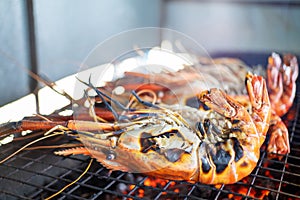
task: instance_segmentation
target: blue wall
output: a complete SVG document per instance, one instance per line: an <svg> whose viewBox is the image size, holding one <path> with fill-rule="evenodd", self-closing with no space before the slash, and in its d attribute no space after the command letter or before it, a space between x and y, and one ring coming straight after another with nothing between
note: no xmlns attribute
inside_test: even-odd
<svg viewBox="0 0 300 200"><path fill-rule="evenodd" d="M300 6L295 6L284 4L279 1L273 1L273 4L266 0L256 2L249 0L247 1L234 1L237 3L223 3L227 1L204 1L200 3L196 1L168 1L165 7L164 17L166 26L173 29L184 32L192 37L205 47L209 52L222 51L243 51L266 52L277 51L282 52L291 51L300 54ZM288 3L294 1L281 1Z"/></svg>
<svg viewBox="0 0 300 200"><path fill-rule="evenodd" d="M0 105L20 97L28 93L29 92L28 83L28 76L26 70L28 67L28 46L27 42L26 25L24 9L24 4L20 1L0 1L0 82Z"/></svg>

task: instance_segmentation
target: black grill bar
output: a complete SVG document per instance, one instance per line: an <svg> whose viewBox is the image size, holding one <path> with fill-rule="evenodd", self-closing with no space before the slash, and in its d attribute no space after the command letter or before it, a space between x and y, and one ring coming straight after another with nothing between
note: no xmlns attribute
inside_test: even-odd
<svg viewBox="0 0 300 200"><path fill-rule="evenodd" d="M246 196L249 196L252 189L253 185L256 180L257 174L258 176L259 168L260 167L257 167L254 171L256 172L254 173L253 178L250 184L250 186L247 192ZM264 150L261 154L261 157L259 161L258 162L258 166L260 166L261 166L263 162L263 158L264 159L266 154Z"/></svg>
<svg viewBox="0 0 300 200"><path fill-rule="evenodd" d="M225 185L223 184L222 184L219 191L218 192L215 198L216 199L218 199L221 194L221 192L223 189Z"/></svg>
<svg viewBox="0 0 300 200"><path fill-rule="evenodd" d="M158 200L161 196L163 192L163 191L167 191L167 188L170 186L171 182L172 181L169 182L164 186L162 192L161 190L157 196L156 196L154 200Z"/></svg>
<svg viewBox="0 0 300 200"><path fill-rule="evenodd" d="M195 187L197 186L193 185L190 190L187 194L187 196L189 196L193 193L192 192L197 188ZM186 197L185 196L184 200L188 200L188 198Z"/></svg>
<svg viewBox="0 0 300 200"><path fill-rule="evenodd" d="M137 185L135 185L135 186L128 194L128 195L132 195L135 191L136 193L137 188L138 190L138 185L142 185L144 182L148 177L146 176L142 178L143 179L139 181Z"/></svg>

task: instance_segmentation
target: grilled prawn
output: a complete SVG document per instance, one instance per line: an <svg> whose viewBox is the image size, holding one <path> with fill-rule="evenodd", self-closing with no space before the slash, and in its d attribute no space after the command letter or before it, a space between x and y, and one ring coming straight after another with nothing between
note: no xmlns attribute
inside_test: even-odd
<svg viewBox="0 0 300 200"><path fill-rule="evenodd" d="M265 138L269 125L271 109L266 86L262 77L248 74L246 78L246 85L252 108L251 115L245 107L219 89L213 89L205 91L198 95L199 100L211 109L205 113L190 107L184 108L185 116L179 114L173 106L153 105L145 106L145 108L133 111L127 111L126 116L130 118L130 122L117 122L101 128L105 133L79 132L78 139L84 143L85 147L65 150L56 152L57 155L85 154L95 158L106 167L113 170L120 170L128 172L139 172L158 177L176 180L186 180L197 181L208 184L214 184L223 183L228 184L236 182L249 174L255 167L259 158L260 148ZM199 118L196 124L187 116L191 113Z"/></svg>
<svg viewBox="0 0 300 200"><path fill-rule="evenodd" d="M113 170L144 173L152 176L176 180L182 180L197 181L208 184L217 184L221 183L228 184L236 182L251 173L258 161L261 147L269 126L271 107L269 100L265 80L259 76L248 74L246 78L246 86L252 107L251 113L244 106L220 89L211 89L202 92L196 96L208 109L205 111L186 106L181 109L183 114L179 114L178 108L174 105L154 104L145 102L135 95L142 107L138 109L128 109L112 123L105 123L81 121L49 122L45 128L56 125L65 126L64 130L70 132L69 134L76 137L85 146L55 152L59 155L84 154L95 158L106 167ZM18 124L18 130L29 128L25 120ZM97 88L93 87L101 98L106 101L102 93ZM31 130L40 126L35 123L35 127L31 126Z"/></svg>

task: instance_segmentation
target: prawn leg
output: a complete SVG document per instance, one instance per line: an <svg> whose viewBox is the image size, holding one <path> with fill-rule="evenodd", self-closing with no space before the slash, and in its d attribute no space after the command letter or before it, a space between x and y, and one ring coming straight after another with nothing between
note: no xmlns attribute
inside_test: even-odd
<svg viewBox="0 0 300 200"><path fill-rule="evenodd" d="M289 137L288 130L286 126L280 117L274 112L272 112L270 126L268 133L270 136L269 143L267 149L268 152L271 153L270 157L275 158L281 159L283 155L289 153L290 151Z"/></svg>
<svg viewBox="0 0 300 200"><path fill-rule="evenodd" d="M0 126L0 137L3 138L11 134L29 130L32 131L47 131L55 127L60 126L65 127L71 131L101 131L99 130L106 131L111 131L119 128L115 125L112 123L105 123L89 121L72 120L64 121L50 121L42 120L38 121L34 120L20 120L22 121L13 122L9 122Z"/></svg>

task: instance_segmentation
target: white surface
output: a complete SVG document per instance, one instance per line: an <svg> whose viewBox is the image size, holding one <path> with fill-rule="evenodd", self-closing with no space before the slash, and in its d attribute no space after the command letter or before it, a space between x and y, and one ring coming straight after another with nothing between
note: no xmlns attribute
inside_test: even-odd
<svg viewBox="0 0 300 200"><path fill-rule="evenodd" d="M103 86L107 82L112 80L117 77L121 77L125 71L131 71L139 68L144 69L143 66L150 66L151 70L157 69L160 67L167 67L172 66L172 70L176 71L183 68L185 65L189 65L193 63L193 58L186 54L177 54L171 53L172 49L170 45L170 52L166 52L165 49L161 49L157 47L153 48L147 55L147 59L143 59L143 56L139 57L127 58L117 65L105 64L94 67L64 78L55 82L59 91L65 91L70 96L75 99L79 99L82 97L87 86L79 82L76 78L88 83L90 77L92 84L98 87ZM10 121L17 121L26 116L31 116L36 114L36 102L35 97L32 93L19 99L0 108L0 123L4 123ZM45 115L53 113L56 110L70 104L70 101L65 97L57 93L47 86L38 91L39 103L39 107L40 113Z"/></svg>

